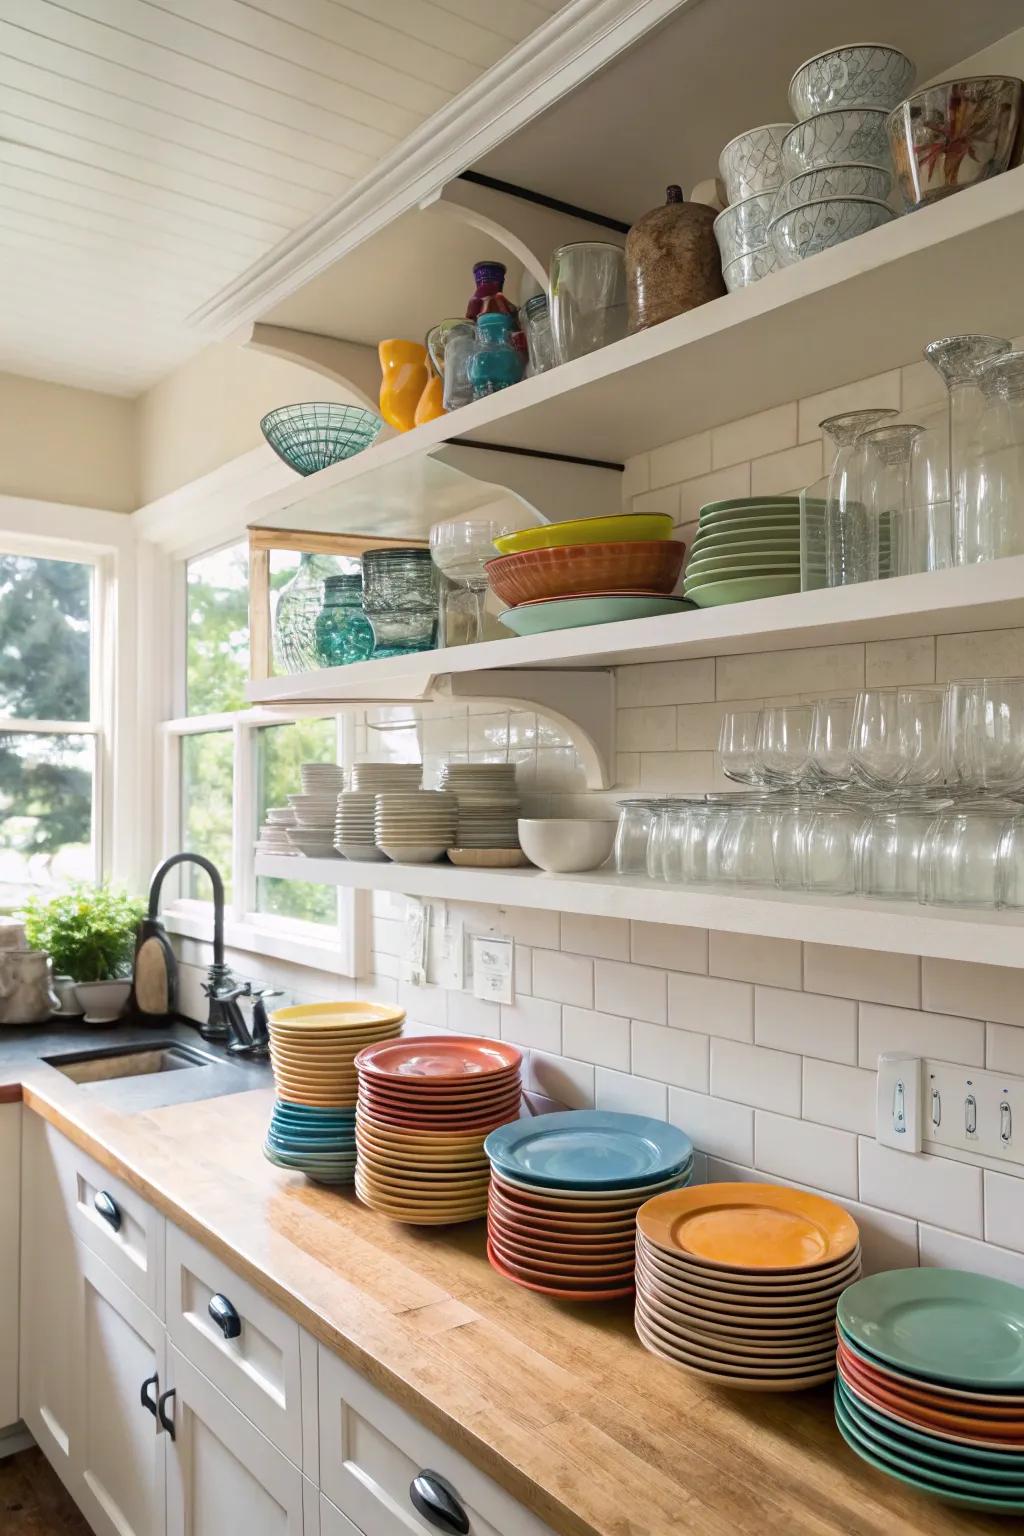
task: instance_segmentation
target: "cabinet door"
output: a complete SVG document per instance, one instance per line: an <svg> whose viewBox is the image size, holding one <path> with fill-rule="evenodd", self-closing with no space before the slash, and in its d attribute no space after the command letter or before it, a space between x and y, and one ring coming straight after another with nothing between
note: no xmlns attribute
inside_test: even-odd
<svg viewBox="0 0 1024 1536"><path fill-rule="evenodd" d="M163 1389L165 1342L163 1325L128 1287L89 1249L79 1249L81 1274L79 1351L82 1409L77 1457L79 1481L74 1494L97 1536L163 1536L165 1521L165 1447L169 1437L161 1432L155 1412L158 1393ZM141 1401L144 1383L149 1405Z"/></svg>
<svg viewBox="0 0 1024 1536"><path fill-rule="evenodd" d="M174 1393L164 1409L174 1424L174 1441L167 1444L167 1536L303 1536L303 1480L300 1471L265 1437L170 1343L167 1347L167 1385Z"/></svg>
<svg viewBox="0 0 1024 1536"><path fill-rule="evenodd" d="M0 1104L0 1241L0 1431L14 1424L19 1418L18 1397L18 1313L19 1309L21 1104Z"/></svg>

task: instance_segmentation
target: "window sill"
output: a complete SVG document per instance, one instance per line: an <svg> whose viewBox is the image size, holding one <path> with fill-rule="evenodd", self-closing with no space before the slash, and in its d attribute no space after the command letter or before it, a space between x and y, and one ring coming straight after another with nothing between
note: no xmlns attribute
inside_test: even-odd
<svg viewBox="0 0 1024 1536"><path fill-rule="evenodd" d="M269 919L261 921L255 916L240 920L225 917L224 936L226 949L255 954L336 975L352 977L352 969L344 952L341 935L336 928L324 929L324 938L316 937L315 925ZM168 933L212 944L213 915L211 905L194 902L164 911L161 918Z"/></svg>

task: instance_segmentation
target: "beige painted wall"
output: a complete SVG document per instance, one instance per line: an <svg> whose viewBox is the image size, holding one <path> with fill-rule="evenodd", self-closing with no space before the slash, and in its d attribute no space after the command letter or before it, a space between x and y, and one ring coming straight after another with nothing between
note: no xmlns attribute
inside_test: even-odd
<svg viewBox="0 0 1024 1536"><path fill-rule="evenodd" d="M124 398L0 372L0 494L129 513L139 504L134 402Z"/></svg>

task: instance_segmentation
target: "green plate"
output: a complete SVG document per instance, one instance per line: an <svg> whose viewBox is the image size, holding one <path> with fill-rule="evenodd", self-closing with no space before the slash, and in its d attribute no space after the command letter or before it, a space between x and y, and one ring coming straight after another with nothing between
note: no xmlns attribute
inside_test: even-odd
<svg viewBox="0 0 1024 1536"><path fill-rule="evenodd" d="M508 609L498 616L502 624L519 636L687 611L694 605L680 597L636 596L582 596L524 605Z"/></svg>
<svg viewBox="0 0 1024 1536"><path fill-rule="evenodd" d="M755 580L764 578L799 579L799 569L797 565L777 563L766 560L755 566L729 569L711 569L704 571L695 571L692 575L688 574L684 580L684 590L689 594L690 589L699 589L712 585L741 580Z"/></svg>
<svg viewBox="0 0 1024 1536"><path fill-rule="evenodd" d="M976 1464L959 1463L943 1452L928 1450L900 1442L860 1413L858 1401L837 1376L836 1395L861 1438L880 1452L895 1458L909 1470L937 1481L948 1478L965 1491L972 1490L996 1497L1024 1498L1024 1454L1019 1455L1017 1470L1012 1471Z"/></svg>
<svg viewBox="0 0 1024 1536"><path fill-rule="evenodd" d="M970 1389L1024 1387L1024 1288L971 1272L923 1268L878 1273L849 1287L840 1298L837 1318L853 1342L906 1373Z"/></svg>
<svg viewBox="0 0 1024 1536"><path fill-rule="evenodd" d="M798 573L794 575L786 574L776 574L716 581L698 585L693 592L693 600L701 607L709 607L800 592L800 579Z"/></svg>
<svg viewBox="0 0 1024 1536"><path fill-rule="evenodd" d="M686 575L706 572L713 569L725 572L746 569L799 569L800 559L798 550L770 549L758 549L731 553L713 552L709 554L700 554L691 559L686 568Z"/></svg>
<svg viewBox="0 0 1024 1536"><path fill-rule="evenodd" d="M713 515L699 521L698 527L701 532L719 532L763 526L770 526L798 530L800 525L799 515L784 509L753 509L748 513L727 512Z"/></svg>
<svg viewBox="0 0 1024 1536"><path fill-rule="evenodd" d="M1007 1514L1024 1513L1024 1500L1012 1498L987 1498L974 1493L968 1493L947 1489L924 1477L912 1475L891 1458L879 1453L862 1440L853 1425L837 1392L834 1399L837 1425L842 1436L852 1450L872 1466L904 1483L961 1507Z"/></svg>
<svg viewBox="0 0 1024 1536"><path fill-rule="evenodd" d="M799 512L800 496L784 495L758 497L743 497L720 500L705 504L699 510L699 516L702 521L719 513L732 511L743 512L755 509L795 508Z"/></svg>
<svg viewBox="0 0 1024 1536"><path fill-rule="evenodd" d="M713 532L701 532L696 535L690 547L694 550L700 548L728 550L734 548L739 552L749 545L766 544L800 547L800 534L798 529L768 527L744 529L739 531Z"/></svg>
<svg viewBox="0 0 1024 1536"><path fill-rule="evenodd" d="M854 1396L838 1376L836 1386L841 1390L845 1404L855 1408L857 1414L884 1431L886 1437L895 1442L907 1441L911 1446L924 1448L935 1452L952 1463L957 1462L982 1465L987 1476L996 1468L1016 1471L1018 1467L1024 1466L1024 1452L1000 1451L952 1442L906 1423Z"/></svg>

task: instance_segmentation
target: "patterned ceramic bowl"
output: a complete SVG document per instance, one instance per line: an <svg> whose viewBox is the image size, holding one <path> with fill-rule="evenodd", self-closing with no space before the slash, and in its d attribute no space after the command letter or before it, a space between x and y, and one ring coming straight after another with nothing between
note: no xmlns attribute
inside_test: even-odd
<svg viewBox="0 0 1024 1536"><path fill-rule="evenodd" d="M772 190L745 199L727 208L717 216L713 226L724 266L742 256L768 244L767 225L773 211L777 194Z"/></svg>
<svg viewBox="0 0 1024 1536"><path fill-rule="evenodd" d="M913 80L915 67L911 60L899 51L884 44L862 43L830 50L808 60L795 71L789 86L789 102L799 122L822 112L851 107L870 107L889 111L901 101Z"/></svg>
<svg viewBox="0 0 1024 1536"><path fill-rule="evenodd" d="M722 149L719 160L719 171L726 188L728 202L732 204L761 193L778 189L782 182L781 150L782 142L793 125L788 123L775 123L761 126L734 138Z"/></svg>
<svg viewBox="0 0 1024 1536"><path fill-rule="evenodd" d="M869 108L853 108L818 114L797 125L786 135L781 152L785 180L819 168L851 164L868 164L889 170L891 163L886 111Z"/></svg>
<svg viewBox="0 0 1024 1536"><path fill-rule="evenodd" d="M734 260L723 267L723 276L729 292L751 285L775 270L779 264L772 244L767 244Z"/></svg>
<svg viewBox="0 0 1024 1536"><path fill-rule="evenodd" d="M641 592L669 595L673 590L682 567L685 544L675 540L654 540L551 547L501 557L486 563L487 582L498 597L509 606L568 595Z"/></svg>
<svg viewBox="0 0 1024 1536"><path fill-rule="evenodd" d="M804 173L785 182L777 195L772 217L802 204L833 196L863 198L888 202L893 178L889 171L874 165L839 165Z"/></svg>
<svg viewBox="0 0 1024 1536"><path fill-rule="evenodd" d="M1024 142L1020 136L1024 82L1015 77L981 76L942 82L919 91L898 106L888 118L888 131L898 186L907 209L916 208L998 174L1020 161Z"/></svg>
<svg viewBox="0 0 1024 1536"><path fill-rule="evenodd" d="M773 219L770 226L771 239L780 264L788 266L891 221L895 215L885 203L869 199L831 197L804 204Z"/></svg>

